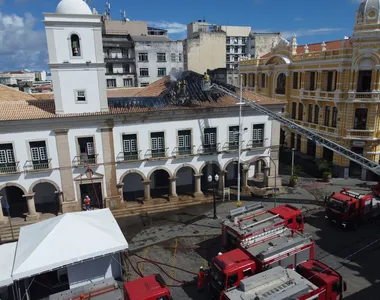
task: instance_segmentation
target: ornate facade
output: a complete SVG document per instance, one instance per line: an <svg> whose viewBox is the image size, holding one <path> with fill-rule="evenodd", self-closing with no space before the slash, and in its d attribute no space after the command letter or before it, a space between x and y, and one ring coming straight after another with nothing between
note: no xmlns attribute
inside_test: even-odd
<svg viewBox="0 0 380 300"><path fill-rule="evenodd" d="M287 101L285 115L296 123L313 130L355 152L359 153L375 162L379 162L380 155L380 129L379 125L380 81L380 0L368 0L361 4L357 13L353 35L349 38L345 37L341 40L304 45L298 45L296 35L292 37L291 41L283 40L267 54L258 59L251 60L247 59L240 62L240 69L244 87L250 88L261 94ZM332 162L334 175L339 177L348 176L374 180L374 176L358 165L341 156L286 128L282 128L282 143L289 148L295 148L298 154L302 153L314 157L327 160Z"/></svg>

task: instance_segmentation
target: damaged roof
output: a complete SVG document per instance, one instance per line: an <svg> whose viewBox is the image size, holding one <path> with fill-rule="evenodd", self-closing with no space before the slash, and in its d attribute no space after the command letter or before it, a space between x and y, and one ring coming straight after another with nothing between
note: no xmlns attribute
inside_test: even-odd
<svg viewBox="0 0 380 300"><path fill-rule="evenodd" d="M55 115L55 106L52 94L43 93L39 94L27 94L5 86L0 86L0 121L60 118L82 116L110 115L159 111L188 110L210 108L236 107L237 100L233 97L225 94L215 89L208 91L202 91L203 76L197 73L190 71L183 72L164 77L144 88L111 89L107 90L109 110L109 112L69 114ZM269 98L249 91L243 91L243 98L255 101L263 105L285 105L286 101ZM239 94L239 88L233 86L217 83L226 87L234 93Z"/></svg>

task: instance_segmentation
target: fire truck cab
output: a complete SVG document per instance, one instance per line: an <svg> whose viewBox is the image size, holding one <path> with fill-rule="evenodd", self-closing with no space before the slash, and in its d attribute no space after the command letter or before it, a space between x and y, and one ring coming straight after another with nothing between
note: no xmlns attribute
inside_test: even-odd
<svg viewBox="0 0 380 300"><path fill-rule="evenodd" d="M337 193L333 193L329 196L325 196L326 209L325 218L346 228L346 227L357 228L358 224L369 220L379 215L380 213L380 201L375 198L372 194L361 194L347 189L343 189Z"/></svg>
<svg viewBox="0 0 380 300"><path fill-rule="evenodd" d="M279 265L293 268L301 263L314 258L314 243L309 237L293 231L288 228L283 227L272 229L277 232L277 235L269 234L267 238L264 234L252 237L242 243L240 248L224 253L213 258L210 265L211 269L210 276L210 289L213 296L220 299L226 289L239 285L241 280L268 269Z"/></svg>
<svg viewBox="0 0 380 300"><path fill-rule="evenodd" d="M268 210L265 209L263 205L260 203L241 207L230 211L230 216L222 222L222 245L225 250L227 250L238 248L240 243L249 238L277 227L288 227L296 231L303 231L304 225L304 219L301 211L297 208L290 205L284 205Z"/></svg>
<svg viewBox="0 0 380 300"><path fill-rule="evenodd" d="M325 300L335 300L342 299L343 290L344 290L341 276L335 271L324 265L316 261L309 261L298 266L296 270L291 269L287 269L281 266L277 266L269 270L246 279L242 280L239 286L227 290L223 296L223 300L257 299L264 300L274 299L279 300L291 299L306 300L316 299ZM320 273L322 269L327 273Z"/></svg>

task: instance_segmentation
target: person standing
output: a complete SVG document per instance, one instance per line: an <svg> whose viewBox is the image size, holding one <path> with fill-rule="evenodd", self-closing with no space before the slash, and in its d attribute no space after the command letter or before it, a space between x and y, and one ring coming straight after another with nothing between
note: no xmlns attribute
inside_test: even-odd
<svg viewBox="0 0 380 300"><path fill-rule="evenodd" d="M90 210L91 205L91 201L89 197L90 196L85 196L84 203L85 209L86 211Z"/></svg>

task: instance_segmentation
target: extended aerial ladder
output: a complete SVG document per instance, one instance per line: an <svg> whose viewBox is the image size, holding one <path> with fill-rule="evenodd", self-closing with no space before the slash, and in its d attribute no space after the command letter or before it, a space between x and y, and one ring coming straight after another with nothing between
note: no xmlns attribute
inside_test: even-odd
<svg viewBox="0 0 380 300"><path fill-rule="evenodd" d="M261 113L266 115L279 122L283 125L315 142L317 144L327 148L344 157L356 163L378 175L380 175L380 165L366 158L361 155L354 152L316 133L312 130L307 129L286 118L281 116L253 100L249 100L242 98L241 100L245 102L247 105ZM240 97L234 93L231 89L225 87L218 84L212 83L204 78L203 88L202 86L203 91L208 91L214 88L215 89L228 95L240 101Z"/></svg>

